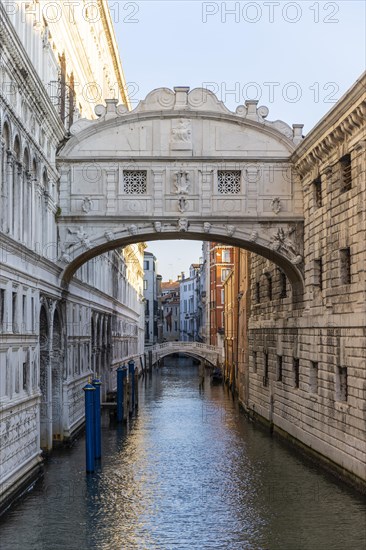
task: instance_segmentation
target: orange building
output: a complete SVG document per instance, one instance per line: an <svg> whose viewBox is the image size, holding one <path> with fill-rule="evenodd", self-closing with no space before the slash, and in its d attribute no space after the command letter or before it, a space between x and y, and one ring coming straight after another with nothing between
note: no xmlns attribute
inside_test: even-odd
<svg viewBox="0 0 366 550"><path fill-rule="evenodd" d="M224 288L223 283L230 273L233 267L234 255L234 247L212 242L211 241L209 250L210 264L210 300L209 304L210 330L210 344L224 347Z"/></svg>
<svg viewBox="0 0 366 550"><path fill-rule="evenodd" d="M237 248L233 248L233 266L231 271L225 280L223 285L224 303L224 347L225 353L224 374L225 378L236 392L245 399L247 395L248 379L248 321L250 313L250 253L245 250Z"/></svg>

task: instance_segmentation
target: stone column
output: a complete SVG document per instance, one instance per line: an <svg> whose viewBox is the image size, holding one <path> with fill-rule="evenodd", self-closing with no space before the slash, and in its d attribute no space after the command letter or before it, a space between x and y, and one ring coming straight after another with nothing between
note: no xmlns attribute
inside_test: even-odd
<svg viewBox="0 0 366 550"><path fill-rule="evenodd" d="M7 232L12 232L13 224L13 207L12 209L13 201L13 192L14 170L14 159L13 154L9 151L7 151L7 178L6 176L8 194L7 207Z"/></svg>

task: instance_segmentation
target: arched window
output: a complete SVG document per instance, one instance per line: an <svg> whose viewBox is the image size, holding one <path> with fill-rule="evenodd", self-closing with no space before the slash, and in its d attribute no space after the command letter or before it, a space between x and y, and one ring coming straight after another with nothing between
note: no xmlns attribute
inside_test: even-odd
<svg viewBox="0 0 366 550"><path fill-rule="evenodd" d="M32 203L31 205L30 182L30 158L28 148L25 148L23 158L22 191L22 214L20 222L21 232L21 239L25 244L29 244L30 225L31 213Z"/></svg>
<svg viewBox="0 0 366 550"><path fill-rule="evenodd" d="M21 203L21 151L20 140L18 136L16 136L14 142L14 146L13 146L15 161L13 168L13 174L12 197L12 234L14 238L19 238L19 227L20 217L19 206Z"/></svg>
<svg viewBox="0 0 366 550"><path fill-rule="evenodd" d="M1 201L0 214L0 221L1 225L0 227L2 231L7 232L8 228L8 215L7 211L8 205L8 198L9 192L8 188L9 182L7 170L8 151L10 147L10 133L8 124L5 122L3 127L2 136L3 143L2 144L2 148L0 149L1 155L1 163L0 168L1 172L0 177L0 197Z"/></svg>

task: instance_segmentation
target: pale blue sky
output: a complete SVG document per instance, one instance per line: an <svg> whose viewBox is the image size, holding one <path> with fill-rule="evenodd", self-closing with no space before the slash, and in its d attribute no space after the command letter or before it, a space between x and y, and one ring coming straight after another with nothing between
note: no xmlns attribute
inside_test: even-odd
<svg viewBox="0 0 366 550"><path fill-rule="evenodd" d="M269 120L281 119L289 123L304 123L304 133L308 132L364 71L366 50L365 33L366 17L364 1L343 0L336 2L297 1L249 2L153 1L133 1L125 2L110 0L120 52L133 106L154 88L186 85L192 88L207 85L233 110L247 99L259 99L260 104L269 106ZM148 248L159 258L159 269L164 279L173 278L182 270L187 272L190 264L199 260L201 243L182 241L178 244L153 242Z"/></svg>

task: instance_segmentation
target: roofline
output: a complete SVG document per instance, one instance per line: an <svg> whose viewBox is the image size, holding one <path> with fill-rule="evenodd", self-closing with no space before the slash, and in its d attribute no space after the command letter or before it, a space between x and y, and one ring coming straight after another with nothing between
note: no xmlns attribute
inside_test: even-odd
<svg viewBox="0 0 366 550"><path fill-rule="evenodd" d="M366 93L366 71L365 71L337 102L320 120L313 128L300 144L296 148L292 155L291 160L295 162L297 161L305 154L320 140L333 131L336 126L338 126L342 119L349 115L351 111L353 111L357 102L361 100Z"/></svg>
<svg viewBox="0 0 366 550"><path fill-rule="evenodd" d="M111 13L106 0L97 0L98 2L99 13L101 14L104 30L106 34L108 44L113 63L114 70L115 70L118 85L123 102L127 106L128 110L131 110L131 104L128 96L125 77L123 72L121 60L114 27L111 16Z"/></svg>

